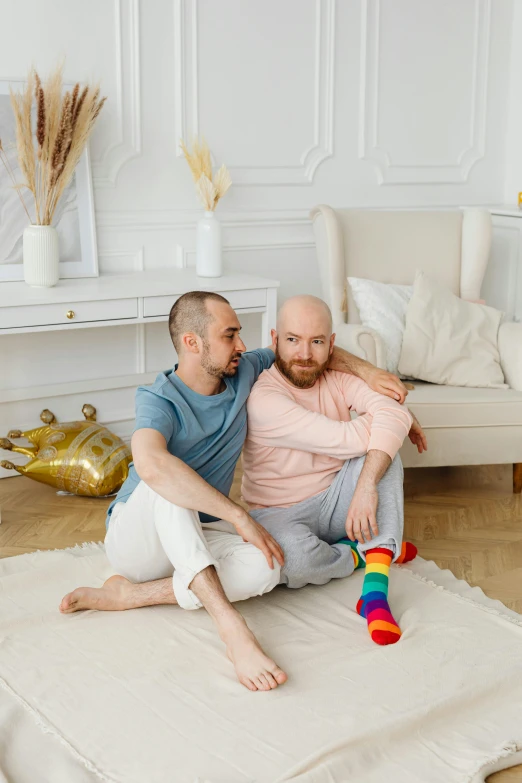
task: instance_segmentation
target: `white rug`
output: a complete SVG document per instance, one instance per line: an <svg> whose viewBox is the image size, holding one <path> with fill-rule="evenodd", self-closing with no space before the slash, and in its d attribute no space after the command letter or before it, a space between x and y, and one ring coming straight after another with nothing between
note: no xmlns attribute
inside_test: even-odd
<svg viewBox="0 0 522 783"><path fill-rule="evenodd" d="M362 584L362 572L327 585L294 591L279 587L272 594L239 605L264 647L289 674L288 684L270 693L251 693L238 684L206 612L184 612L176 607L153 607L121 613L85 612L62 617L56 609L63 594L81 584L100 585L112 571L99 544L71 550L38 553L0 560L0 782L94 783L101 780L122 783L345 783L480 783L491 770L522 762L522 618L436 566L418 559L413 566L392 568L391 604L404 634L399 644L381 649L370 641L365 622L353 611Z"/></svg>

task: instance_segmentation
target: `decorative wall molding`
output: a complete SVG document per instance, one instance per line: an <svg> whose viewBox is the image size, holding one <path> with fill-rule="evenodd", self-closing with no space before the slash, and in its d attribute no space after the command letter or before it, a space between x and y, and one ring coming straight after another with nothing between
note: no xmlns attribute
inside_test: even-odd
<svg viewBox="0 0 522 783"><path fill-rule="evenodd" d="M300 155L299 164L291 163L281 166L228 166L235 185L280 185L311 184L317 169L322 162L333 155L334 83L335 39L335 0L315 0L316 4L314 95L314 118L313 143ZM198 15L197 0L174 0L175 54L175 74L176 138L186 139L199 132L198 89ZM181 157L182 153L178 148L177 154Z"/></svg>
<svg viewBox="0 0 522 783"><path fill-rule="evenodd" d="M96 224L99 229L108 230L130 230L145 231L149 230L194 229L202 214L202 209L156 209L128 211L124 210L112 211L104 210L96 213ZM222 211L219 216L222 226L228 228L253 228L261 226L270 227L293 226L310 226L311 222L308 209L284 209L280 210L259 210L248 212Z"/></svg>
<svg viewBox="0 0 522 783"><path fill-rule="evenodd" d="M139 23L139 0L113 0L114 8L116 76L117 94L116 94L118 130L116 139L105 151L101 160L93 162L92 167L94 186L99 187L115 187L119 171L128 162L141 154L141 113Z"/></svg>
<svg viewBox="0 0 522 783"><path fill-rule="evenodd" d="M467 182L469 174L474 164L485 156L486 117L491 7L491 0L475 0L474 38L472 72L472 91L469 142L461 151L456 160L441 164L426 163L421 160L413 163L394 162L392 152L378 144L379 112L379 70L380 44L379 37L381 0L362 0L361 27L361 71L359 125L359 157L374 163L379 185L388 184L450 184Z"/></svg>
<svg viewBox="0 0 522 783"><path fill-rule="evenodd" d="M198 48L197 25L197 0L173 0L174 36L175 124L176 145L180 139L188 140L191 136L199 134L198 99L198 73L197 62ZM187 6L189 11L191 38L191 55L189 64L186 44L187 30L186 14ZM187 74L190 74L190 118L188 117ZM181 157L183 153L177 146L177 156Z"/></svg>
<svg viewBox="0 0 522 783"><path fill-rule="evenodd" d="M138 250L104 250L99 255L101 262L100 266L103 274L126 272L126 273L143 271L146 269L145 258L145 249L142 245ZM186 256L187 252L183 245L175 242L173 255L175 268L185 268L187 264ZM168 257L172 260L172 254Z"/></svg>
<svg viewBox="0 0 522 783"><path fill-rule="evenodd" d="M201 210L150 210L125 212L100 212L97 223L100 240L100 268L105 272L132 271L138 267L132 245L140 244L144 246L146 255L144 267L149 269L162 267L181 268L195 265L196 227L201 215ZM223 230L223 250L285 250L314 248L315 244L312 225L308 210L289 210L285 211L247 212L223 212L220 220ZM118 246L123 235L126 239L122 249L105 251L104 248ZM125 246L131 243L131 250Z"/></svg>
<svg viewBox="0 0 522 783"><path fill-rule="evenodd" d="M132 271L142 271L145 269L144 260L144 248L142 247L134 251L122 250L104 250L99 253L99 260L103 262L100 265L104 273L113 272L117 272L124 266Z"/></svg>
<svg viewBox="0 0 522 783"><path fill-rule="evenodd" d="M315 241L301 240L303 241L291 241L284 243L272 243L268 244L260 243L250 243L234 245L230 244L223 247L223 252L244 252L260 250L260 251L269 250L281 250L308 249L315 248Z"/></svg>
<svg viewBox="0 0 522 783"><path fill-rule="evenodd" d="M239 244L225 244L222 248L223 254L238 252L244 253L258 251L273 251L304 250L315 249L315 241L305 240L283 242L279 243L248 242ZM178 245L178 248L182 249L184 260L184 266L192 267L196 265L196 253L195 249L185 249Z"/></svg>
<svg viewBox="0 0 522 783"><path fill-rule="evenodd" d="M202 209L190 209L118 210L101 210L96 213L96 227L105 231L125 231L194 230L202 214ZM222 211L217 214L223 228L237 229L258 228L300 228L311 229L310 209L261 210L247 211ZM351 199L347 199L342 208L379 211L386 210L408 211L437 210L449 210L462 208L460 204L453 202L425 205L409 202L395 206L391 205L379 206L357 202L350 203ZM516 207L512 209L520 215ZM482 206L482 201L475 205ZM474 206L469 203L465 206Z"/></svg>
<svg viewBox="0 0 522 783"><path fill-rule="evenodd" d="M175 247L175 251L176 265L177 268L185 268L188 266L187 261L187 251L183 245L177 243Z"/></svg>

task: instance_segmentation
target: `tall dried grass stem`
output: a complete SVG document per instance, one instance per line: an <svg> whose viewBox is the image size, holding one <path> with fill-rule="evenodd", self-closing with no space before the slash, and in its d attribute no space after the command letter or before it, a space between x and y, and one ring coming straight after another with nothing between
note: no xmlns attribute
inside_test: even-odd
<svg viewBox="0 0 522 783"><path fill-rule="evenodd" d="M206 175L202 175L196 185L196 190L206 211L214 211L216 200L216 190L213 183Z"/></svg>
<svg viewBox="0 0 522 783"><path fill-rule="evenodd" d="M31 69L25 87L21 92L10 91L15 121L18 161L24 180L24 186L32 192L35 202L36 219L39 224L51 225L60 199L74 174L75 169L88 141L106 98L99 98L101 88L97 85L81 87L79 83L75 84L72 92L63 93L62 63L51 74L43 85L37 72ZM36 151L34 142L31 116L33 97L36 103ZM0 159L9 171L5 154ZM18 190L19 195L29 216L24 200ZM12 170L9 175L14 180Z"/></svg>
<svg viewBox="0 0 522 783"><path fill-rule="evenodd" d="M222 165L213 179L212 173L211 152L204 138L200 141L195 136L192 142L192 152L189 151L184 141L180 139L180 146L196 184L196 192L206 211L214 211L219 201L229 189L232 183L231 177L226 167Z"/></svg>
<svg viewBox="0 0 522 783"><path fill-rule="evenodd" d="M3 147L1 139L0 140L0 159L4 166L13 184L13 188L14 188L29 219L31 221L30 215L26 204L20 189L25 186L18 184L15 179L14 173L10 164L9 159Z"/></svg>

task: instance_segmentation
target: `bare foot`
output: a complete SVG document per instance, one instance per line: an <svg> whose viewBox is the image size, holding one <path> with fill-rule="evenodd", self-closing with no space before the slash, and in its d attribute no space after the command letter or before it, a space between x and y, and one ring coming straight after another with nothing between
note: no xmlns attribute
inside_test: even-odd
<svg viewBox="0 0 522 783"><path fill-rule="evenodd" d="M264 653L255 637L241 617L232 626L222 633L222 638L227 648L227 654L234 666L240 682L251 691L267 691L273 689L287 681L287 675Z"/></svg>
<svg viewBox="0 0 522 783"><path fill-rule="evenodd" d="M134 584L122 576L114 575L107 580L101 588L80 587L65 596L62 600L58 610L63 613L70 613L81 610L94 609L106 611L131 609L136 607Z"/></svg>

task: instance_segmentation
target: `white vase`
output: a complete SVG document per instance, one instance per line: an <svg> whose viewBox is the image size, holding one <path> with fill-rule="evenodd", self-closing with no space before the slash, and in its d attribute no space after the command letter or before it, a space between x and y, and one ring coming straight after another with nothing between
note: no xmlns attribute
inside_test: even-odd
<svg viewBox="0 0 522 783"><path fill-rule="evenodd" d="M220 277L222 274L222 256L221 233L221 224L212 211L206 211L203 217L198 221L197 228L196 257L196 271L198 276L203 277Z"/></svg>
<svg viewBox="0 0 522 783"><path fill-rule="evenodd" d="M52 287L59 281L59 252L58 235L55 228L47 225L31 225L25 228L23 235L23 257L24 279L27 284L34 287Z"/></svg>

